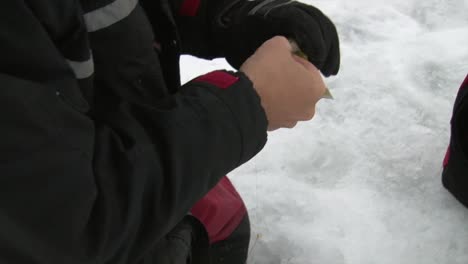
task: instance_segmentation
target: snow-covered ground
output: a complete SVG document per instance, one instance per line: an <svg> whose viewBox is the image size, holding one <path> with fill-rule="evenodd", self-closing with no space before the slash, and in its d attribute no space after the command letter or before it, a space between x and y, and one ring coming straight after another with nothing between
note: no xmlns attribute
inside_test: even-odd
<svg viewBox="0 0 468 264"><path fill-rule="evenodd" d="M300 124L295 129L277 131L269 134L269 142L263 151L250 162L230 174L249 207L252 224L252 239L249 264L468 264L468 211L455 201L441 185L441 164L449 138L449 123L453 102L458 88L468 71L468 0L316 0L306 2L316 5L331 17L337 25L341 39L342 65L339 75L326 81L336 99L332 101L323 100L319 103L316 116L311 122ZM182 60L183 82L214 69L229 67L223 60L201 61L185 56Z"/></svg>

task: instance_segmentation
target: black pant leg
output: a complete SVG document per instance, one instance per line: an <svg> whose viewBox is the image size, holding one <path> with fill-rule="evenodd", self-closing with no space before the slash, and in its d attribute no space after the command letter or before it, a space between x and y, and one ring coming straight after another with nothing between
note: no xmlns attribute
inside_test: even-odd
<svg viewBox="0 0 468 264"><path fill-rule="evenodd" d="M246 214L240 224L228 238L222 241L217 242L211 245L210 254L211 264L245 264L247 260L250 238L250 223L249 219L248 214Z"/></svg>

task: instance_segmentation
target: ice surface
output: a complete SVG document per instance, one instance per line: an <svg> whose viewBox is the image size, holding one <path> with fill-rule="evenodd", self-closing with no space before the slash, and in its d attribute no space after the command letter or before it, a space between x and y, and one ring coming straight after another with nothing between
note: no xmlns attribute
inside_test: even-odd
<svg viewBox="0 0 468 264"><path fill-rule="evenodd" d="M441 165L449 137L449 123L453 102L460 83L468 72L468 0L318 0L307 2L318 6L336 22L341 39L342 67L338 76L326 80L336 100L323 100L319 103L316 116L311 122L301 124L294 129L277 131L269 134L269 142L263 151L250 162L231 174L249 209L252 223L252 239L249 264L258 264L468 264L468 209L463 208L440 184ZM182 57L183 82L211 70L228 67L224 60L200 61L190 57Z"/></svg>

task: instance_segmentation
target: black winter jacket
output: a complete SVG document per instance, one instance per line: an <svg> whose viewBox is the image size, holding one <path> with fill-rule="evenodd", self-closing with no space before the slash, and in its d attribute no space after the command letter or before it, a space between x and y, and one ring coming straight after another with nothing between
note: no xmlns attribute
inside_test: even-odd
<svg viewBox="0 0 468 264"><path fill-rule="evenodd" d="M230 1L200 0L197 16L185 17L177 15L183 1L149 0L139 3L135 0L5 0L0 5L0 121L0 263L33 263L42 264L139 263L152 253L154 246L222 176L253 157L265 145L267 121L251 82L242 74L221 72L198 79L180 87L178 60L180 52L211 58L222 55L222 48L211 49L210 20ZM216 84L219 77L228 80L221 89ZM154 50L155 40L161 45L161 53Z"/></svg>
<svg viewBox="0 0 468 264"><path fill-rule="evenodd" d="M467 75L459 90L454 106L452 119L451 120L451 137L449 146L443 164L444 166L442 176L443 185L466 207L468 208L468 125L467 121L468 117L468 75Z"/></svg>

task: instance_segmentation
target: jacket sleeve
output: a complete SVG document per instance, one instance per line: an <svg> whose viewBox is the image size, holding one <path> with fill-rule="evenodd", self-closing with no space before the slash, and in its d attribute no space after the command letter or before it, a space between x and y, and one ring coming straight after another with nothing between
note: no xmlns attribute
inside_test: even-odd
<svg viewBox="0 0 468 264"><path fill-rule="evenodd" d="M155 11L159 8L157 3L162 1L163 9L165 9L165 2L168 6L166 11L170 12L174 19L180 34L182 53L196 56L201 58L210 59L225 56L223 45L224 34L227 33L225 29L226 24L230 18L227 16L232 10L236 10L248 1L244 0L165 0L161 1L145 0L140 1L149 18L154 21L154 17L161 15Z"/></svg>
<svg viewBox="0 0 468 264"><path fill-rule="evenodd" d="M47 33L33 15L18 6L24 1L8 1L0 27L0 121L0 263L136 263L151 250L152 245L177 223L202 196L226 174L255 155L266 142L266 118L250 82L244 75L224 72L215 72L199 78L185 85L179 93L155 105L148 105L118 100L106 112L93 119L67 101L68 90L78 90L77 82L67 63L55 48Z"/></svg>

